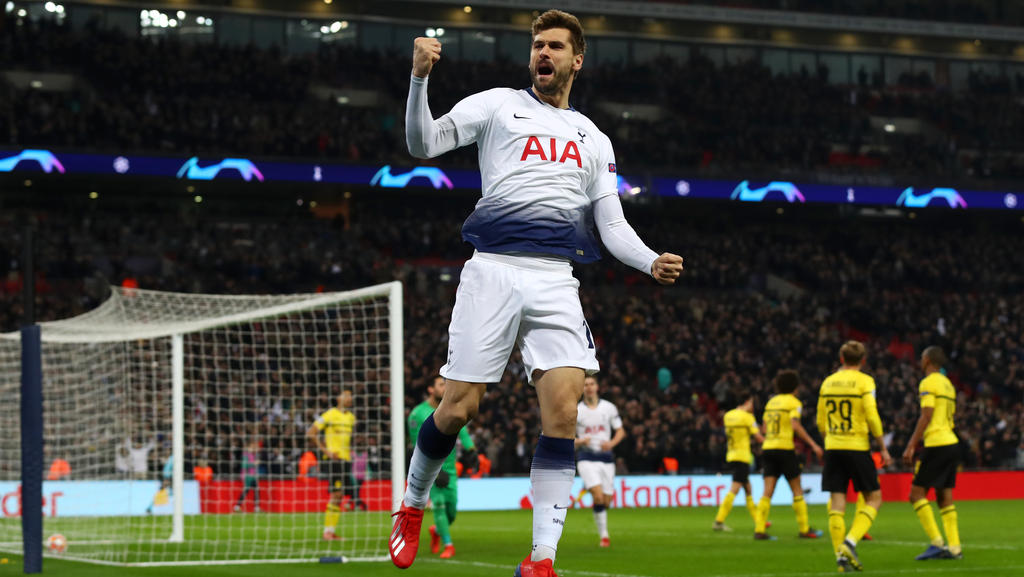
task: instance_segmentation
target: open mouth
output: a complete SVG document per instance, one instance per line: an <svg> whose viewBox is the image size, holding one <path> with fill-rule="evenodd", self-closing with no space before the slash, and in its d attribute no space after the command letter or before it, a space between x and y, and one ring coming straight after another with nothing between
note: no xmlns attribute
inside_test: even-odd
<svg viewBox="0 0 1024 577"><path fill-rule="evenodd" d="M537 66L537 75L540 77L549 77L553 76L554 72L554 66L550 62L546 61L541 61Z"/></svg>

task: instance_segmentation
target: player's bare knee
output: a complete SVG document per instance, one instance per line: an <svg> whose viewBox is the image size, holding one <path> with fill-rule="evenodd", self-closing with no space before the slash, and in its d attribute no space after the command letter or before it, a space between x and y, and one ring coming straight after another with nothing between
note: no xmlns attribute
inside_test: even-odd
<svg viewBox="0 0 1024 577"><path fill-rule="evenodd" d="M922 498L924 498L926 494L926 490L922 488L916 486L912 486L909 495L908 499L910 503L914 503Z"/></svg>
<svg viewBox="0 0 1024 577"><path fill-rule="evenodd" d="M877 510L879 509L882 503L882 496L880 491L874 491L864 496L866 504L872 507Z"/></svg>
<svg viewBox="0 0 1024 577"><path fill-rule="evenodd" d="M435 422L439 430L446 432L454 430L456 433L471 420L477 416L479 408L478 403L474 402L469 399L463 399L459 402L447 403L442 403L435 412Z"/></svg>

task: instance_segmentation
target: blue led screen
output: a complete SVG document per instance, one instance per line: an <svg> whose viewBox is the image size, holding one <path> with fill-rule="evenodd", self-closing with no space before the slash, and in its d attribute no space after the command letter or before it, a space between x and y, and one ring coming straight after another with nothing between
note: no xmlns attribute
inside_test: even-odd
<svg viewBox="0 0 1024 577"><path fill-rule="evenodd" d="M476 171L447 169L429 166L354 165L304 162L276 162L239 158L161 157L68 153L34 149L0 151L0 172L67 174L99 174L162 177L190 180L242 180L257 184L261 182L289 182L328 183L399 188L412 187L479 190L481 186L480 174ZM1021 210L1020 197L1024 192L973 191L942 187L929 188L825 185L777 181L738 180L734 181L684 179L619 175L618 181L619 194L625 196L650 195L683 198L719 199L737 202L822 203L885 206L912 208L941 207L958 210L982 208L987 209Z"/></svg>

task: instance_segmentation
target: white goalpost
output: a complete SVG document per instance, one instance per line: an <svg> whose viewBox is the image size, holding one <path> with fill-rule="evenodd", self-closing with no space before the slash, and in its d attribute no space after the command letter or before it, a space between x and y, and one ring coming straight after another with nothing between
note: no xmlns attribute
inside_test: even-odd
<svg viewBox="0 0 1024 577"><path fill-rule="evenodd" d="M391 512L398 508L405 480L402 283L394 282L346 292L280 295L200 295L117 288L100 307L78 317L41 324L43 397L43 536L64 535L68 549L43 553L97 563L139 566L186 564L316 562L386 559ZM0 334L0 392L6 416L0 425L0 551L21 552L21 460L18 410L20 363L20 338L15 334ZM327 466L311 435L325 435L314 425L318 416L334 407L355 417L351 427L329 428L344 467ZM325 510L329 497L340 501L340 514L331 539L325 538Z"/></svg>

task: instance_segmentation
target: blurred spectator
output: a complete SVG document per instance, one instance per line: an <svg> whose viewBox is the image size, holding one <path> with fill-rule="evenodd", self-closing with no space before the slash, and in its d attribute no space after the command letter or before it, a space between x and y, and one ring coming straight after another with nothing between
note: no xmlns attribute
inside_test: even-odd
<svg viewBox="0 0 1024 577"><path fill-rule="evenodd" d="M409 164L401 125L409 65L407 53L371 51L344 44L322 44L315 53L288 56L278 49L188 43L172 37L139 37L93 26L78 30L45 19L16 25L13 13L1 16L0 61L17 62L22 69L74 74L79 81L70 93L15 88L0 80L0 134L6 143L24 146L224 156L231 154ZM695 48L685 60L663 55L650 62L587 65L574 94L574 106L588 114L615 142L618 163L623 169L699 173L709 176L827 170L829 174L907 178L919 174L979 179L1024 177L1024 146L1018 136L1024 129L1024 77L971 71L964 91L951 91L924 72L902 73L890 85L860 69L851 85L830 83L827 66L780 75L755 60L717 64ZM445 71L431 78L435 113L446 111L463 96L494 86L523 86L529 81L520 60L446 61ZM379 96L373 107L340 105L312 86L375 91ZM888 132L871 117L916 119L922 130ZM445 155L446 166L475 166L476 151L467 148ZM653 106L656 118L628 113L629 105Z"/></svg>

